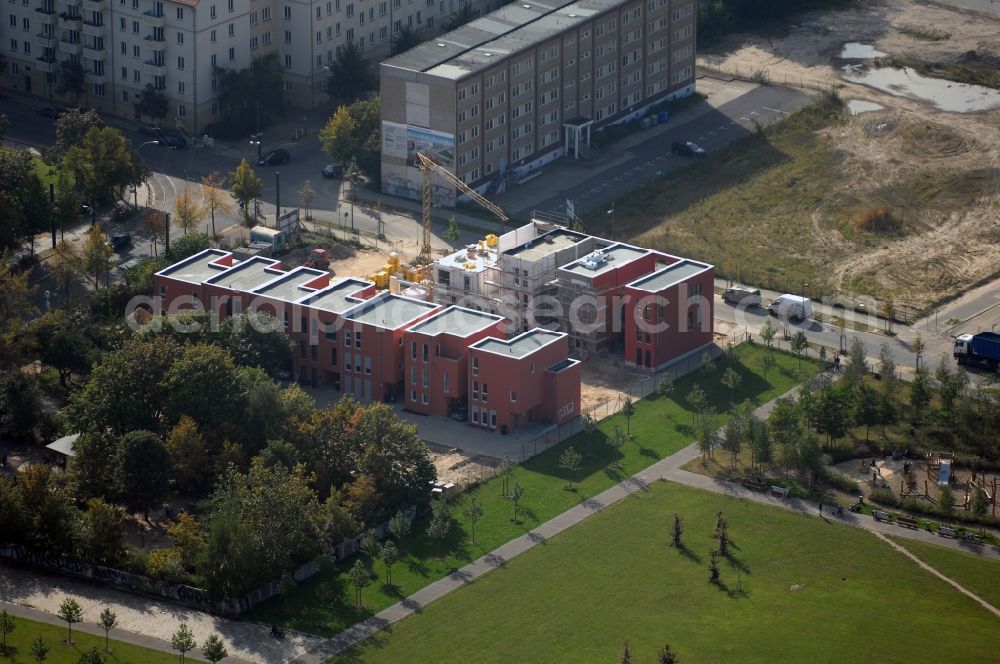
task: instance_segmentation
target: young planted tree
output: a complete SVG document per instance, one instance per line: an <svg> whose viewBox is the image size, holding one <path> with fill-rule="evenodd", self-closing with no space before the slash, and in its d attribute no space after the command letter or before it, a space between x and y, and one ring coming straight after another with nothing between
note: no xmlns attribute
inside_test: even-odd
<svg viewBox="0 0 1000 664"><path fill-rule="evenodd" d="M741 411L733 414L724 427L724 437L722 441L723 448L730 453L732 468L735 470L737 466L737 458L742 449L744 441L747 435L747 423L745 417L746 413Z"/></svg>
<svg viewBox="0 0 1000 664"><path fill-rule="evenodd" d="M465 517L469 520L472 530L472 542L476 544L476 537L475 530L477 522L483 517L484 511L482 506L475 497L472 497L468 506L463 513Z"/></svg>
<svg viewBox="0 0 1000 664"><path fill-rule="evenodd" d="M687 400L693 410L692 421L696 426L700 415L704 412L708 405L708 400L705 391L696 382L687 396Z"/></svg>
<svg viewBox="0 0 1000 664"><path fill-rule="evenodd" d="M808 350L808 340L804 332L800 330L791 338L791 347L798 357L798 363L797 372L801 373L801 362L803 354L806 354Z"/></svg>
<svg viewBox="0 0 1000 664"><path fill-rule="evenodd" d="M582 460L582 455L575 450L572 446L568 446L560 456L558 464L561 469L566 470L569 476L568 480L569 482L568 487L571 491L573 488L573 476L580 468Z"/></svg>
<svg viewBox="0 0 1000 664"><path fill-rule="evenodd" d="M609 466L616 468L621 468L619 452L624 443L624 434L618 424L614 422L612 435L604 437L605 442L612 450L612 460Z"/></svg>
<svg viewBox="0 0 1000 664"><path fill-rule="evenodd" d="M926 347L926 345L922 338L922 336L918 333L911 345L911 350L915 356L915 367L918 371L922 368L921 359Z"/></svg>
<svg viewBox="0 0 1000 664"><path fill-rule="evenodd" d="M396 539L397 543L401 548L402 541L411 531L411 523L404 513L400 511L395 514L389 521L389 531L392 537Z"/></svg>
<svg viewBox="0 0 1000 664"><path fill-rule="evenodd" d="M445 539L449 534L453 524L453 520L449 506L442 498L431 502L432 516L428 528L427 533L430 538L440 541Z"/></svg>
<svg viewBox="0 0 1000 664"><path fill-rule="evenodd" d="M76 664L105 664L104 657L96 646L93 646L90 650L82 653Z"/></svg>
<svg viewBox="0 0 1000 664"><path fill-rule="evenodd" d="M667 401L673 393L675 389L675 384L672 378L666 373L660 380L657 385L657 392L664 400L665 415L668 411L669 405Z"/></svg>
<svg viewBox="0 0 1000 664"><path fill-rule="evenodd" d="M398 561L400 556L399 551L395 544L392 540L388 540L380 546L379 555L380 559L386 567L386 587L392 587L391 574L393 565Z"/></svg>
<svg viewBox="0 0 1000 664"><path fill-rule="evenodd" d="M201 208L193 197L189 188L184 188L177 196L175 200L174 209L173 220L176 225L181 228L185 235L189 232L197 228L200 221L204 214Z"/></svg>
<svg viewBox="0 0 1000 664"><path fill-rule="evenodd" d="M938 501L938 511L943 518L946 519L950 518L954 512L954 495L950 486L946 484L945 486L940 487Z"/></svg>
<svg viewBox="0 0 1000 664"><path fill-rule="evenodd" d="M776 361L774 358L772 353L768 352L761 356L761 364L763 369L765 381L767 378L768 372L776 365Z"/></svg>
<svg viewBox="0 0 1000 664"><path fill-rule="evenodd" d="M926 371L922 369L918 369L915 374L910 386L910 403L913 410L913 425L919 425L922 419L924 408L930 403L932 396Z"/></svg>
<svg viewBox="0 0 1000 664"><path fill-rule="evenodd" d="M683 526L683 520L676 512L674 515L672 530L672 542L674 547L680 547L682 542Z"/></svg>
<svg viewBox="0 0 1000 664"><path fill-rule="evenodd" d="M750 435L748 439L751 449L752 454L751 465L761 467L771 462L773 455L772 443L768 425L753 416L750 421Z"/></svg>
<svg viewBox="0 0 1000 664"><path fill-rule="evenodd" d="M71 598L65 598L61 604L57 615L67 623L68 631L67 643L72 645L72 625L83 621L83 614L82 609L77 601Z"/></svg>
<svg viewBox="0 0 1000 664"><path fill-rule="evenodd" d="M716 366L715 361L711 353L707 350L702 353L701 358L701 368L704 372L708 373L713 372Z"/></svg>
<svg viewBox="0 0 1000 664"><path fill-rule="evenodd" d="M717 552L713 551L711 553L709 568L710 574L710 583L718 583L720 578L720 572L718 562L718 556Z"/></svg>
<svg viewBox="0 0 1000 664"><path fill-rule="evenodd" d="M865 440L870 441L870 427L879 423L881 412L879 406L879 400L877 391L869 385L862 383L857 387L854 411L854 420L856 425L865 426Z"/></svg>
<svg viewBox="0 0 1000 664"><path fill-rule="evenodd" d="M867 372L866 348L860 338L855 337L851 343L846 361L843 368L843 379L846 385L851 386L857 385L862 379Z"/></svg>
<svg viewBox="0 0 1000 664"><path fill-rule="evenodd" d="M721 381L722 384L730 390L730 403L735 403L736 392L742 381L741 375L732 367L728 367L723 374Z"/></svg>
<svg viewBox="0 0 1000 664"><path fill-rule="evenodd" d="M982 519L988 515L990 505L990 501L984 487L974 487L972 493L970 504L972 514L978 518Z"/></svg>
<svg viewBox="0 0 1000 664"><path fill-rule="evenodd" d="M215 171L201 179L203 204L204 210L209 213L211 220L211 232L213 238L217 237L216 226L216 212L225 213L232 213L233 207L224 189L225 185L225 179L219 172Z"/></svg>
<svg viewBox="0 0 1000 664"><path fill-rule="evenodd" d="M630 422L632 417L635 413L635 405L630 397L627 397L623 402L621 411L626 420L626 437L630 439L632 438L630 431Z"/></svg>
<svg viewBox="0 0 1000 664"><path fill-rule="evenodd" d="M505 456L501 461L498 467L498 472L502 478L502 495L505 496L509 495L510 487L510 481L514 465L510 458Z"/></svg>
<svg viewBox="0 0 1000 664"><path fill-rule="evenodd" d="M513 516L512 521L517 523L517 512L520 500L522 499L524 491L519 483L515 482L513 489L511 491L510 496L513 506Z"/></svg>
<svg viewBox="0 0 1000 664"><path fill-rule="evenodd" d="M632 664L633 658L630 644L627 638L622 643L619 654L619 664Z"/></svg>
<svg viewBox="0 0 1000 664"><path fill-rule="evenodd" d="M725 519L720 517L718 525L716 529L715 535L718 540L719 545L718 553L723 556L727 556L729 547L728 523Z"/></svg>
<svg viewBox="0 0 1000 664"><path fill-rule="evenodd" d="M351 584L355 589L355 606L361 609L362 603L362 589L370 582L370 573L361 560L357 560L349 572L349 579Z"/></svg>
<svg viewBox="0 0 1000 664"><path fill-rule="evenodd" d="M253 170L247 160L243 159L237 167L229 176L232 183L232 197L239 202L246 221L251 221L250 201L257 199L261 195L262 181Z"/></svg>
<svg viewBox="0 0 1000 664"><path fill-rule="evenodd" d="M38 636L35 641L32 642L31 649L31 653L37 664L40 664L46 660L51 647L45 642L41 636Z"/></svg>
<svg viewBox="0 0 1000 664"><path fill-rule="evenodd" d="M206 639L202 645L202 656L212 664L216 664L227 657L229 654L223 641L218 634L212 634Z"/></svg>
<svg viewBox="0 0 1000 664"><path fill-rule="evenodd" d="M116 614L109 607L104 609L100 615L99 621L102 628L105 632L105 652L110 654L109 643L109 632L118 625L118 620Z"/></svg>
<svg viewBox="0 0 1000 664"><path fill-rule="evenodd" d="M773 346L774 340L777 334L777 330L769 318L759 332L761 339L764 343L769 355L773 354Z"/></svg>
<svg viewBox="0 0 1000 664"><path fill-rule="evenodd" d="M359 547L360 551L372 564L377 556L378 557L380 549L380 544L374 530L368 530L362 538Z"/></svg>
<svg viewBox="0 0 1000 664"><path fill-rule="evenodd" d="M447 242L454 243L458 241L460 236L460 229L458 224L454 215L451 215L448 220L448 226L442 234L442 239L446 240Z"/></svg>
<svg viewBox="0 0 1000 664"><path fill-rule="evenodd" d="M5 611L0 612L0 636L2 636L2 652L4 655L8 654L7 639L8 634L12 633L17 628L15 617Z"/></svg>
<svg viewBox="0 0 1000 664"><path fill-rule="evenodd" d="M678 664L679 660L678 656L672 649L670 645L666 643L657 654L657 664Z"/></svg>
<svg viewBox="0 0 1000 664"><path fill-rule="evenodd" d="M718 418L713 408L707 407L698 418L696 426L697 430L697 440L699 448L702 453L702 461L703 465L707 464L707 459L712 456L715 448L718 444Z"/></svg>
<svg viewBox="0 0 1000 664"><path fill-rule="evenodd" d="M299 198L305 210L305 220L312 220L312 204L315 198L315 191L311 185L311 181L307 179L298 191Z"/></svg>
<svg viewBox="0 0 1000 664"><path fill-rule="evenodd" d="M320 131L319 138L322 147L331 160L345 168L357 152L360 140L357 123L346 106L341 106L335 112Z"/></svg>
<svg viewBox="0 0 1000 664"><path fill-rule="evenodd" d="M99 289L99 279L102 274L107 274L112 267L111 258L113 254L113 250L108 244L99 225L93 225L87 233L82 252L82 260L83 266L87 273L93 275L95 290Z"/></svg>
<svg viewBox="0 0 1000 664"><path fill-rule="evenodd" d="M56 246L53 253L52 277L55 283L64 294L64 303L68 304L70 302L72 286L83 273L83 268L80 257L70 243L61 240Z"/></svg>
<svg viewBox="0 0 1000 664"><path fill-rule="evenodd" d="M177 630L171 635L171 643L172 649L177 650L180 654L179 660L181 664L185 661L186 653L192 650L196 647L196 642L193 634L186 623L182 623Z"/></svg>

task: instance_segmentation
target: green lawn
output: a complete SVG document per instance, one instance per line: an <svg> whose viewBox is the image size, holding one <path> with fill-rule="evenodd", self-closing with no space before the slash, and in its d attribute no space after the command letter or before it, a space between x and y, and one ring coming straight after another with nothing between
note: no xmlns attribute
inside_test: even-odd
<svg viewBox="0 0 1000 664"><path fill-rule="evenodd" d="M16 629L7 636L7 644L11 654L5 656L0 652L0 664L27 664L37 662L31 651L32 643L40 636L50 649L45 664L76 664L83 653L96 646L103 652L104 638L83 633L73 629L73 645L65 645L67 631L65 627L16 618ZM109 643L112 653L107 660L111 664L172 664L178 661L178 653L163 653L113 640ZM189 656L195 653L190 653L184 661L196 663L203 661Z"/></svg>
<svg viewBox="0 0 1000 664"><path fill-rule="evenodd" d="M923 561L943 574L951 578L967 589L994 606L1000 608L1000 561L980 557L973 554L955 551L938 546L897 537L889 536L898 544L904 547Z"/></svg>
<svg viewBox="0 0 1000 664"><path fill-rule="evenodd" d="M866 531L809 516L661 481L469 585L374 637L359 648L332 660L334 664L396 662L612 662L624 638L631 642L634 662L652 662L659 647L668 642L684 662L970 662L987 660L997 646L997 621L993 615ZM731 557L720 559L721 584L708 583L709 553L717 546L712 534L719 509L730 523ZM668 545L668 528L675 511L685 520L684 550Z"/></svg>
<svg viewBox="0 0 1000 664"><path fill-rule="evenodd" d="M32 160L34 167L36 173L47 191L50 183L54 183L55 181L56 168L47 164L38 156L32 156Z"/></svg>
<svg viewBox="0 0 1000 664"><path fill-rule="evenodd" d="M585 500L605 490L617 482L688 445L693 440L692 413L686 398L694 383L699 383L718 410L727 408L731 395L719 380L731 361L721 357L711 372L701 371L677 381L673 397L666 402L658 395L638 402L630 426L633 437L617 453L605 442L617 423L625 431L626 423L621 415L602 421L596 433L582 433L534 457L514 470L509 484L519 483L524 491L517 524L512 522L512 502L503 496L501 477L494 478L457 497L453 504L458 525L445 542L436 542L425 536L426 523L419 520L403 546L403 559L392 568L393 588L384 589L385 567L378 561L372 568L380 580L363 589L364 609L353 608L353 588L346 582L346 567L337 567L317 575L298 587L287 599L268 602L251 611L249 617L265 623L278 622L291 628L327 637L373 614ZM742 379L736 399L761 404L786 392L801 379L795 373L799 358L783 353L775 353L777 364L764 381L760 359L764 353L761 346L741 345L735 367ZM558 465L561 453L570 445L583 455L582 468L574 474L575 490L567 489L569 477ZM473 496L482 504L485 514L476 527L477 544L471 543L471 526L462 513ZM817 361L802 360L803 376L815 373L820 367Z"/></svg>

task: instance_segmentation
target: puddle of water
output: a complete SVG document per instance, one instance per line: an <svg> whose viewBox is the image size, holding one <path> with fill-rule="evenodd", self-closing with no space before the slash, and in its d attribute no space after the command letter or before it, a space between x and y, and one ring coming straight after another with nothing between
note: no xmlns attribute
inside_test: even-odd
<svg viewBox="0 0 1000 664"><path fill-rule="evenodd" d="M882 105L873 102L861 100L847 100L846 106L851 115L857 115L862 113L876 111L885 109Z"/></svg>
<svg viewBox="0 0 1000 664"><path fill-rule="evenodd" d="M1000 106L1000 91L982 86L958 83L944 79L926 77L909 68L897 69L886 67L864 71L850 71L844 74L844 78L850 81L878 89L891 94L934 103L940 110L950 112L971 112L989 110Z"/></svg>
<svg viewBox="0 0 1000 664"><path fill-rule="evenodd" d="M840 56L843 59L869 59L887 56L888 54L880 51L868 44L854 42L844 44Z"/></svg>

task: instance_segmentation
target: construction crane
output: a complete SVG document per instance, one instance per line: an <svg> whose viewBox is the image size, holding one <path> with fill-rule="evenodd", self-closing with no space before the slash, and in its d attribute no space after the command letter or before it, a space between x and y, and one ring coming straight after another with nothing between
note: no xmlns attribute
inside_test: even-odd
<svg viewBox="0 0 1000 664"><path fill-rule="evenodd" d="M421 165L423 193L423 235L420 256L430 263L432 254L431 243L431 172L435 173L469 196L475 202L489 211L498 218L500 231L497 235L502 235L503 223L509 221L509 218L502 209L469 187L459 178L420 152L416 153Z"/></svg>

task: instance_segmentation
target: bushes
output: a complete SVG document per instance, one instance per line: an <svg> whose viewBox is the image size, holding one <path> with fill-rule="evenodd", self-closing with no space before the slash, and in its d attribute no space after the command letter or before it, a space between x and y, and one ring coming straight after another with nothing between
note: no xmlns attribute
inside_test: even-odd
<svg viewBox="0 0 1000 664"><path fill-rule="evenodd" d="M828 467L824 471L821 481L831 487L849 494L853 495L858 492L858 481L851 477L833 468Z"/></svg>
<svg viewBox="0 0 1000 664"><path fill-rule="evenodd" d="M937 504L924 500L913 498L900 499L892 490L879 488L872 491L868 498L873 502L885 507L892 507L907 512L952 523L956 522L969 525L976 525L992 527L1000 527L1000 517L989 516L978 518L970 512L962 511L954 511L946 520L942 518Z"/></svg>
<svg viewBox="0 0 1000 664"><path fill-rule="evenodd" d="M880 205L865 209L854 219L854 227L860 231L879 234L895 234L902 231L904 224L903 219L887 205Z"/></svg>

